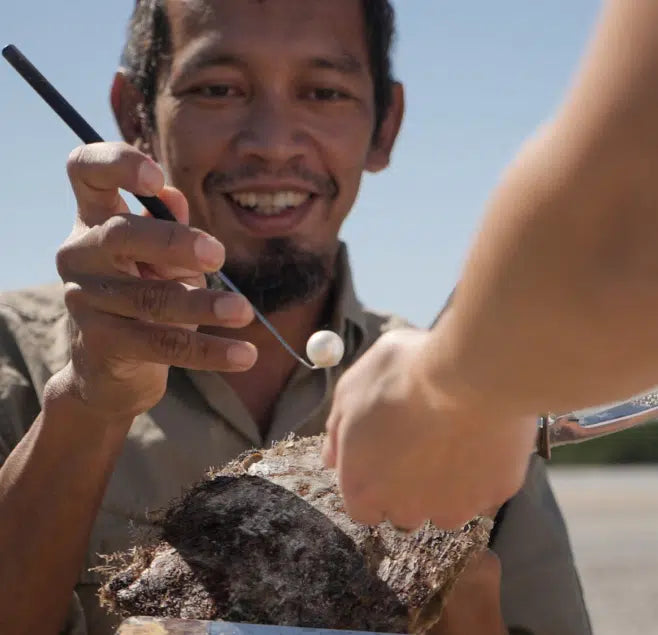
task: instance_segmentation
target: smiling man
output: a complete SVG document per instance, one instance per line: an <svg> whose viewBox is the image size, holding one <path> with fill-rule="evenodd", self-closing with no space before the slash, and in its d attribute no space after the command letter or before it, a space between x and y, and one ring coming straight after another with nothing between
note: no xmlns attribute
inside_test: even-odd
<svg viewBox="0 0 658 635"><path fill-rule="evenodd" d="M57 632L75 595L64 633L112 633L113 621L97 604L99 556L129 547L136 527L148 525L148 511L163 507L199 478L208 466L225 463L244 451L295 434L308 435L323 432L336 379L384 332L405 323L402 319L364 309L354 294L346 248L337 237L356 198L363 173L385 169L403 117L403 90L390 76L393 11L384 0L144 0L135 7L122 67L112 86L111 100L125 143L98 144L73 151L68 170L79 207L73 231L58 253L57 267L64 284L0 296L0 516L0 588L14 589L0 598L1 633ZM532 461L525 486L499 517L493 544L502 564L502 612L508 625L536 634L589 634L588 621L564 525L539 460ZM342 366L322 373L301 368L253 317L245 298L205 288L203 274L221 266L298 351L312 332L326 326L340 333L347 346ZM181 222L174 224L128 213L118 189L162 197ZM475 585L463 612L471 614L483 595ZM459 614L453 607L448 633L458 633Z"/></svg>

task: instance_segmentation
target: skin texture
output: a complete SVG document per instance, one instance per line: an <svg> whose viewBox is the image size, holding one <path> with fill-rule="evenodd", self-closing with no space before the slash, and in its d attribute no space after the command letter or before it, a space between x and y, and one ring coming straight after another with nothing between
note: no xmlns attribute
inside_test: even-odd
<svg viewBox="0 0 658 635"><path fill-rule="evenodd" d="M631 396L656 385L658 350L655 283L657 270L655 216L658 197L655 175L658 141L658 89L654 79L658 70L658 45L655 35L658 5L648 0L633 3L609 0L573 87L559 111L520 152L491 199L451 305L432 330L412 337L381 338L340 380L328 424L330 435L325 454L327 465L337 467L347 505L354 516L369 523L385 514L402 527L414 527L427 517L446 527L458 525L480 510L498 505L520 488L536 431L536 415L546 411L563 412ZM384 480L362 467L383 464L390 470ZM427 485L450 496L430 497ZM370 386L363 392L353 387Z"/></svg>

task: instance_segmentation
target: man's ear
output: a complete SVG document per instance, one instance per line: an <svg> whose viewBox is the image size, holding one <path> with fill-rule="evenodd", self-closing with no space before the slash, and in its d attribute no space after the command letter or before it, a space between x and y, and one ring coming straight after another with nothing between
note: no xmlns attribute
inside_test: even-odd
<svg viewBox="0 0 658 635"><path fill-rule="evenodd" d="M115 75L111 89L110 99L116 122L123 137L126 142L136 147L143 152L153 157L152 135L147 124L143 96L140 90L134 85L123 71L119 70Z"/></svg>
<svg viewBox="0 0 658 635"><path fill-rule="evenodd" d="M378 135L374 139L366 161L366 169L371 172L378 172L388 167L393 147L398 135L403 119L405 106L404 101L404 89L401 83L395 82L392 88L392 102L381 124Z"/></svg>

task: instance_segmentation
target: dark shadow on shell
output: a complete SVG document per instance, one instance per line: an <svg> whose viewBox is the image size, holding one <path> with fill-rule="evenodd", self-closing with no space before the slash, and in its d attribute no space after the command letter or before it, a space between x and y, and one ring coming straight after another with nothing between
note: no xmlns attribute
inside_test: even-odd
<svg viewBox="0 0 658 635"><path fill-rule="evenodd" d="M115 606L123 614L200 619L221 619L237 622L393 632L404 632L408 618L407 609L388 586L377 576L351 538L311 505L288 490L262 478L250 476L237 477L221 476L200 486L167 513L162 524L162 538L175 552L159 546L148 564L142 559L132 571L115 576L107 585ZM233 504L212 504L217 495ZM258 488L258 497L251 495Z"/></svg>
<svg viewBox="0 0 658 635"><path fill-rule="evenodd" d="M212 472L158 519L156 540L115 557L105 572L107 583L101 590L101 602L119 615L200 620L224 620L234 622L395 633L424 632L438 620L447 595L470 558L486 548L491 521L476 518L460 531L444 532L428 523L415 534L401 534L386 524L371 528L354 523L345 512L334 474L323 467L320 459L321 437L285 442L267 450L241 457L221 470Z"/></svg>

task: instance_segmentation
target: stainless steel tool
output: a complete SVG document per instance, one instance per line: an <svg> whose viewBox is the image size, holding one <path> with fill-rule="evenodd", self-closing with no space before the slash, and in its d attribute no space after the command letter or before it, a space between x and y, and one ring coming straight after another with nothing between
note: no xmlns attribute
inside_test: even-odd
<svg viewBox="0 0 658 635"><path fill-rule="evenodd" d="M658 421L658 388L625 401L616 402L559 415L551 414L540 417L538 423L539 431L537 445L538 454L550 459L551 448L566 445L583 442L632 428L641 425Z"/></svg>

